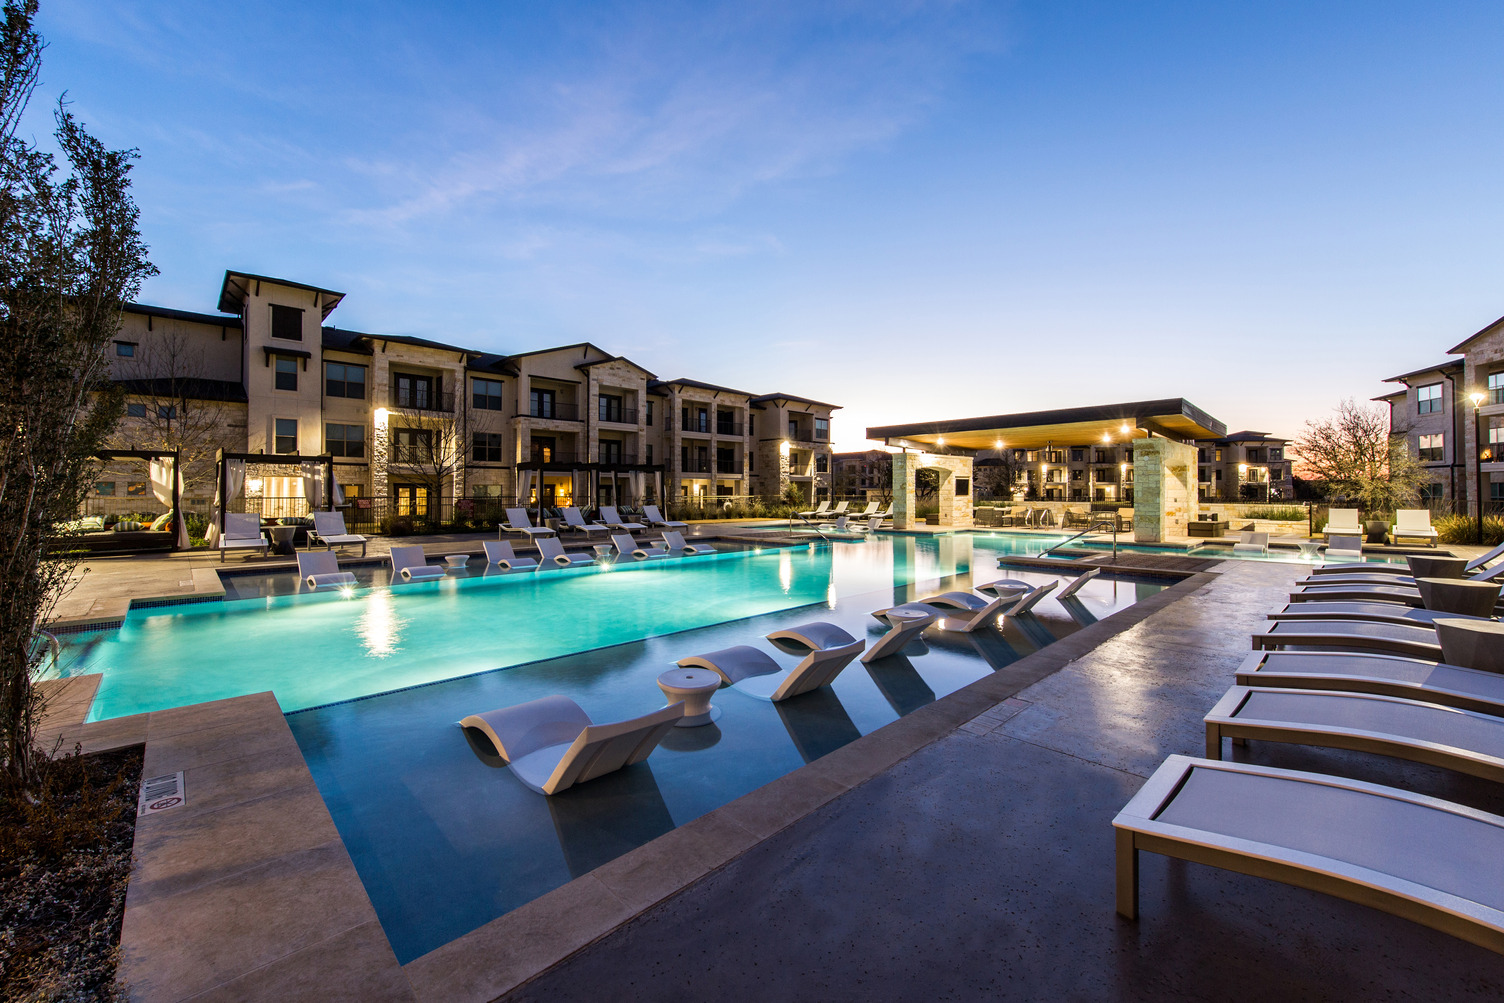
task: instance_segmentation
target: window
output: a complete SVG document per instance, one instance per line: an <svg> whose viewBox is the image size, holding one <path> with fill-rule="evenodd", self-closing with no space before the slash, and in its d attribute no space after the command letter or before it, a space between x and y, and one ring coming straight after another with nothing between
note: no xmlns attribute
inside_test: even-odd
<svg viewBox="0 0 1504 1003"><path fill-rule="evenodd" d="M1246 458L1248 463L1260 463L1264 462L1262 449L1256 448L1248 448L1246 451Z"/></svg>
<svg viewBox="0 0 1504 1003"><path fill-rule="evenodd" d="M1489 374L1487 379L1488 397L1488 403L1493 404L1504 403L1504 371Z"/></svg>
<svg viewBox="0 0 1504 1003"><path fill-rule="evenodd" d="M419 376L404 374L396 374L396 398L395 403L397 407L419 410L428 410L436 406L435 379L430 376Z"/></svg>
<svg viewBox="0 0 1504 1003"><path fill-rule="evenodd" d="M1504 482L1494 481L1490 483L1490 502L1497 503L1504 502Z"/></svg>
<svg viewBox="0 0 1504 1003"><path fill-rule="evenodd" d="M957 497L970 495L970 478L957 478L955 485L955 493Z"/></svg>
<svg viewBox="0 0 1504 1003"><path fill-rule="evenodd" d="M655 402L650 400L646 402L646 425L651 428L654 424L654 410Z"/></svg>
<svg viewBox="0 0 1504 1003"><path fill-rule="evenodd" d="M788 422L788 438L797 441L800 439L798 424L796 420L790 419Z"/></svg>
<svg viewBox="0 0 1504 1003"><path fill-rule="evenodd" d="M177 409L175 405L157 405L156 412L158 418L171 420L177 418Z"/></svg>
<svg viewBox="0 0 1504 1003"><path fill-rule="evenodd" d="M1080 448L1071 448L1071 462L1076 463L1084 462L1085 456L1085 450Z"/></svg>
<svg viewBox="0 0 1504 1003"><path fill-rule="evenodd" d="M502 383L498 381L478 378L472 381L473 401L473 408L480 410L502 410Z"/></svg>
<svg viewBox="0 0 1504 1003"><path fill-rule="evenodd" d="M147 409L145 404L139 403L131 403L126 405L126 413L128 417L139 418L145 418L147 415Z"/></svg>
<svg viewBox="0 0 1504 1003"><path fill-rule="evenodd" d="M476 484L472 486L472 494L475 499L490 499L503 497L503 485L499 484Z"/></svg>
<svg viewBox="0 0 1504 1003"><path fill-rule="evenodd" d="M340 484L341 490L347 500L351 500L363 497L364 493L364 486L360 484Z"/></svg>
<svg viewBox="0 0 1504 1003"><path fill-rule="evenodd" d="M1422 386L1417 388L1417 414L1439 413L1442 409L1442 387L1440 383Z"/></svg>
<svg viewBox="0 0 1504 1003"><path fill-rule="evenodd" d="M1071 469L1070 481L1075 482L1081 482L1084 478L1084 470L1080 469Z"/></svg>
<svg viewBox="0 0 1504 1003"><path fill-rule="evenodd" d="M394 461L400 463L420 463L432 457L430 447L432 441L430 429L398 428L394 430Z"/></svg>
<svg viewBox="0 0 1504 1003"><path fill-rule="evenodd" d="M129 358L135 356L136 343L126 342L117 342L115 344L116 356L121 357Z"/></svg>
<svg viewBox="0 0 1504 1003"><path fill-rule="evenodd" d="M274 453L296 454L298 450L298 420L278 418L274 420Z"/></svg>
<svg viewBox="0 0 1504 1003"><path fill-rule="evenodd" d="M365 457L364 440L364 427L360 425L326 424L326 451L329 455L353 458L361 458Z"/></svg>
<svg viewBox="0 0 1504 1003"><path fill-rule="evenodd" d="M653 455L653 445L648 443L645 447L645 463L650 465L654 462Z"/></svg>
<svg viewBox="0 0 1504 1003"><path fill-rule="evenodd" d="M108 497L116 496L116 486L115 482L109 481L98 481L95 486L95 496Z"/></svg>
<svg viewBox="0 0 1504 1003"><path fill-rule="evenodd" d="M302 341L302 328L303 310L295 308L276 305L271 305L271 336L278 339Z"/></svg>
<svg viewBox="0 0 1504 1003"><path fill-rule="evenodd" d="M1442 492L1443 488L1442 483L1430 483L1421 485L1419 489L1419 499L1421 504L1428 506L1441 501L1443 497Z"/></svg>
<svg viewBox="0 0 1504 1003"><path fill-rule="evenodd" d="M540 461L546 463L553 462L556 452L556 439L552 437L544 437L533 435L530 442L530 452L532 460L536 462Z"/></svg>
<svg viewBox="0 0 1504 1003"><path fill-rule="evenodd" d="M816 441L829 441L829 419L816 417L814 420L815 436Z"/></svg>
<svg viewBox="0 0 1504 1003"><path fill-rule="evenodd" d="M298 359L277 357L275 361L275 389L286 391L298 391Z"/></svg>
<svg viewBox="0 0 1504 1003"><path fill-rule="evenodd" d="M144 497L147 493L147 482L141 481L136 482L128 482L126 494L131 497Z"/></svg>
<svg viewBox="0 0 1504 1003"><path fill-rule="evenodd" d="M473 462L503 462L502 452L503 448L502 437L500 433L477 432L473 434Z"/></svg>
<svg viewBox="0 0 1504 1003"><path fill-rule="evenodd" d="M614 440L601 440L598 445L599 462L605 464L619 464L623 462L622 442Z"/></svg>
<svg viewBox="0 0 1504 1003"><path fill-rule="evenodd" d="M1432 435L1422 435L1418 437L1418 458L1423 462L1439 462L1443 460L1444 446L1444 437L1441 433Z"/></svg>
<svg viewBox="0 0 1504 1003"><path fill-rule="evenodd" d="M551 390L532 389L530 393L530 415L534 417L549 418L554 418L556 413L555 404L555 392Z"/></svg>
<svg viewBox="0 0 1504 1003"><path fill-rule="evenodd" d="M598 419L603 422L614 422L619 423L624 421L622 396L600 394L598 398Z"/></svg>
<svg viewBox="0 0 1504 1003"><path fill-rule="evenodd" d="M816 454L815 463L815 468L817 472L828 472L828 459L827 454Z"/></svg>
<svg viewBox="0 0 1504 1003"><path fill-rule="evenodd" d="M1485 448L1480 458L1484 462L1489 462L1500 455L1500 447L1504 442L1504 418L1492 417L1489 419L1488 436L1488 444Z"/></svg>
<svg viewBox="0 0 1504 1003"><path fill-rule="evenodd" d="M327 397L334 397L356 399L366 399L366 367L362 365L335 363L325 363L326 384L325 391Z"/></svg>

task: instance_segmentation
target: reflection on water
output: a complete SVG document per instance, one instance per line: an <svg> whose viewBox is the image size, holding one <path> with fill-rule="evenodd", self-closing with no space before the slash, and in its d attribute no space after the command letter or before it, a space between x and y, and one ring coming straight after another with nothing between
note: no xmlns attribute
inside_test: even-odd
<svg viewBox="0 0 1504 1003"><path fill-rule="evenodd" d="M396 599L391 592L378 592L371 595L365 603L365 609L352 626L367 654L376 657L384 658L396 652L400 645L402 629L408 621L397 612Z"/></svg>
<svg viewBox="0 0 1504 1003"><path fill-rule="evenodd" d="M641 762L546 798L558 840L571 876L578 877L673 829L674 823L649 763Z"/></svg>
<svg viewBox="0 0 1504 1003"><path fill-rule="evenodd" d="M861 737L860 733L833 690L827 686L775 704L783 724L802 758L808 763Z"/></svg>
<svg viewBox="0 0 1504 1003"><path fill-rule="evenodd" d="M935 693L918 672L906 653L900 652L876 660L865 665L866 670L881 694L897 714L903 716L936 700ZM921 647L923 642L913 642L904 649L908 651Z"/></svg>

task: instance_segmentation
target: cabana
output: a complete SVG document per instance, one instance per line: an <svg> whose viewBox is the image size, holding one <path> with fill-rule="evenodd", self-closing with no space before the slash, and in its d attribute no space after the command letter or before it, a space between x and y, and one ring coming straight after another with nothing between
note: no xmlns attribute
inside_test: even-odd
<svg viewBox="0 0 1504 1003"><path fill-rule="evenodd" d="M102 464L96 490L84 503L77 518L57 528L67 536L69 546L98 553L124 553L160 550L175 551L189 547L188 531L182 508L183 481L180 469L180 452L168 450L103 450L94 455ZM106 478L114 466L118 472L120 461L145 461L145 475L141 480L127 479L126 494L115 493L117 481ZM154 503L164 509L148 519L130 517L147 515ZM103 493L107 484L111 493Z"/></svg>
<svg viewBox="0 0 1504 1003"><path fill-rule="evenodd" d="M255 512L264 519L309 519L307 525L312 525L311 514L318 510L330 511L346 502L336 479L333 458L329 455L235 453L219 450L216 457L216 490L206 539L213 546L224 529L224 513L231 510L237 499L244 497L240 510Z"/></svg>

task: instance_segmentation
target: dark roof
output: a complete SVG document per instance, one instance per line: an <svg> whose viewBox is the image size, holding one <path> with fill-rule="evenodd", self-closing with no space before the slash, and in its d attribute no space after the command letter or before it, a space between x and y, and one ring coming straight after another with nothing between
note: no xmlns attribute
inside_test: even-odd
<svg viewBox="0 0 1504 1003"><path fill-rule="evenodd" d="M358 332L344 330L326 326L322 328L321 344L324 349L369 355L374 354L374 350L367 345L359 344L359 340L370 336Z"/></svg>
<svg viewBox="0 0 1504 1003"><path fill-rule="evenodd" d="M1415 370L1385 379L1384 382L1403 382L1415 376L1434 371L1460 370L1464 367L1462 360L1447 360L1440 363Z"/></svg>
<svg viewBox="0 0 1504 1003"><path fill-rule="evenodd" d="M572 344L528 351L505 356L509 360L520 359L535 355L564 351L576 348L585 348L592 349L607 357L615 358L609 353L590 342L581 342Z"/></svg>
<svg viewBox="0 0 1504 1003"><path fill-rule="evenodd" d="M242 282L267 282L322 294L321 316L326 317L342 300L346 294L294 281L250 273L227 270L222 286L218 309L226 313L238 312L242 305L242 299L246 291ZM232 285L239 290L239 296L231 296Z"/></svg>
<svg viewBox="0 0 1504 1003"><path fill-rule="evenodd" d="M781 400L840 410L841 406L818 401L786 393L774 393L752 397L752 403L757 404Z"/></svg>
<svg viewBox="0 0 1504 1003"><path fill-rule="evenodd" d="M1469 343L1480 337L1496 330L1504 321L1504 317L1501 317L1473 334L1452 348L1448 350L1448 354L1461 354Z"/></svg>
<svg viewBox="0 0 1504 1003"><path fill-rule="evenodd" d="M971 418L966 418L866 428L866 438L877 440L901 438L923 435L947 435L956 433L1106 423L1113 423L1130 420L1142 422L1171 419L1183 432L1211 434L1189 434L1187 438L1219 438L1227 434L1225 425L1183 398L1164 399Z"/></svg>
<svg viewBox="0 0 1504 1003"><path fill-rule="evenodd" d="M726 387L686 378L679 378L670 380L655 381L649 384L649 391L655 391L671 385L685 386L717 392L723 392L751 398L753 395L747 392Z"/></svg>
<svg viewBox="0 0 1504 1003"><path fill-rule="evenodd" d="M1397 398L1402 398L1407 396L1407 390L1399 390L1391 393L1372 398L1371 400L1380 402L1391 401Z"/></svg>
<svg viewBox="0 0 1504 1003"><path fill-rule="evenodd" d="M238 315L206 314L135 303L126 303L123 307L123 312L163 318L186 321L239 329L242 327L242 320Z"/></svg>
<svg viewBox="0 0 1504 1003"><path fill-rule="evenodd" d="M1225 435L1220 441L1226 443L1232 443L1246 441L1259 441L1286 442L1290 440L1271 435L1266 432L1246 430Z"/></svg>
<svg viewBox="0 0 1504 1003"><path fill-rule="evenodd" d="M112 381L127 393L148 396L245 403L247 396L243 386L237 382L194 378L175 380L168 378L118 380Z"/></svg>
<svg viewBox="0 0 1504 1003"><path fill-rule="evenodd" d="M494 353L480 353L472 357L467 364L468 369L496 374L517 375L518 371L515 365L509 362L507 356Z"/></svg>
<svg viewBox="0 0 1504 1003"><path fill-rule="evenodd" d="M373 342L377 341L411 345L470 356L477 356L481 354L469 349L445 343L409 336L365 333L338 329L331 327L323 327L322 346L334 350L371 354L372 350L369 346L361 345L362 341Z"/></svg>

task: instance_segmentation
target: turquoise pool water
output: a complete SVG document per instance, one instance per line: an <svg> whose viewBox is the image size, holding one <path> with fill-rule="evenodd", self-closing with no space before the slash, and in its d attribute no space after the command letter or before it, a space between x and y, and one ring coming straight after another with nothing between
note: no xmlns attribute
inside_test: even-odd
<svg viewBox="0 0 1504 1003"><path fill-rule="evenodd" d="M961 538L943 538L932 546L899 545L886 538L866 542L754 551L612 567L486 576L477 561L469 577L449 577L435 582L388 584L386 571L361 570L366 585L350 593L293 594L131 611L119 631L77 635L66 641L59 674L103 673L90 721L270 690L285 712L831 600L842 591L862 591L963 572L969 569L971 547ZM1048 540L1019 540L1021 551L1043 549Z"/></svg>

